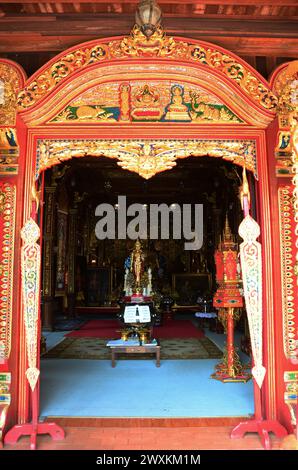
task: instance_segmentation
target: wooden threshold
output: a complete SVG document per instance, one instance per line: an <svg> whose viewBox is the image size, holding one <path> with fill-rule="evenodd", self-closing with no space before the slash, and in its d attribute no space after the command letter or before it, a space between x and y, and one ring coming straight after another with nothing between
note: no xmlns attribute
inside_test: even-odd
<svg viewBox="0 0 298 470"><path fill-rule="evenodd" d="M129 428L134 427L138 428L147 427L184 427L229 426L235 426L242 422L253 418L249 416L239 417L221 417L183 418L118 418L80 417L72 417L48 416L43 420L47 422L53 422L62 427L118 427Z"/></svg>

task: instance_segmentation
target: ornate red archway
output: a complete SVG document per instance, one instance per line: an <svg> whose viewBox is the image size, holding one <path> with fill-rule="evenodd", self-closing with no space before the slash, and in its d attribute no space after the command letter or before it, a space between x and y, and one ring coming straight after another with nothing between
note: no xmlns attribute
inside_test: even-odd
<svg viewBox="0 0 298 470"><path fill-rule="evenodd" d="M274 153L277 128L276 118L277 98L266 81L245 62L233 54L211 44L179 38L168 38L160 28L148 41L136 27L129 37L93 41L70 49L49 62L25 83L15 88L15 94L21 88L17 101L18 111L16 123L9 125L16 145L5 135L6 145L17 152L14 162L5 161L1 180L2 190L10 193L6 200L10 205L11 239L7 245L11 256L9 263L11 269L20 265L20 230L31 217L36 218L37 195L34 182L43 170L63 161L88 155L99 157L104 156L116 159L119 165L147 178L173 167L179 158L207 155L232 161L252 171L256 176L258 199L258 217L261 227L263 259L264 364L267 370L262 393L262 401L265 417L272 420L279 419L283 424L290 425L289 414L283 400L283 388L278 367L283 345L277 333L280 323L277 317L283 300L276 290L280 282L281 265L280 254L282 243L273 236L279 228L279 221L275 217L278 200ZM11 303L4 328L6 352L3 361L3 371L12 372L11 404L7 406L2 427L27 422L30 414L29 388L25 373L28 367L27 363L25 325L31 332L33 364L38 367L37 350L39 325L26 312L22 298L21 279L15 268L15 277L9 272L10 291L18 316L13 319ZM32 291L37 309L40 294ZM20 209L16 213L13 205L16 200ZM11 324L16 334L11 337ZM9 199L16 190L16 199ZM38 378L32 375L33 386Z"/></svg>

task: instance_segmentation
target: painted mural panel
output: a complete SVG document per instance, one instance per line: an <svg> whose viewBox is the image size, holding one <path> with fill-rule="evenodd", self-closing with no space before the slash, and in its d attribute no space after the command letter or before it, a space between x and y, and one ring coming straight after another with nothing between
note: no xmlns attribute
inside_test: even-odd
<svg viewBox="0 0 298 470"><path fill-rule="evenodd" d="M0 130L0 175L17 174L18 168L19 148L16 135L16 130L13 128L6 128L1 127Z"/></svg>
<svg viewBox="0 0 298 470"><path fill-rule="evenodd" d="M168 80L162 81L149 80L151 81L136 81L98 85L76 98L55 117L51 121L51 123L66 122L76 123L87 122L142 122L161 122L220 123L229 123L238 124L244 122L225 104L217 96L198 86L185 83L183 84Z"/></svg>

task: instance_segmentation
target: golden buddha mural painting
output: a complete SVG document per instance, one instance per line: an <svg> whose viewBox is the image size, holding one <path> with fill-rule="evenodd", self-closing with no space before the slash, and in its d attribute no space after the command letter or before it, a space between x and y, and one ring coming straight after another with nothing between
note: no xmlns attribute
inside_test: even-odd
<svg viewBox="0 0 298 470"><path fill-rule="evenodd" d="M50 119L49 123L71 122L79 124L85 122L115 123L120 122L150 122L225 123L242 123L241 118L234 113L221 98L197 85L185 83L178 83L168 80L132 81L113 82L96 86L76 97L54 117Z"/></svg>
<svg viewBox="0 0 298 470"><path fill-rule="evenodd" d="M134 108L131 114L132 118L136 120L158 120L162 117L163 111L160 101L160 95L157 88L158 87L150 86L146 83L145 85L136 89L133 95L132 103Z"/></svg>
<svg viewBox="0 0 298 470"><path fill-rule="evenodd" d="M191 119L187 105L184 102L184 90L183 86L179 85L174 85L171 89L171 103L168 105L167 110L165 117L165 121L191 121Z"/></svg>

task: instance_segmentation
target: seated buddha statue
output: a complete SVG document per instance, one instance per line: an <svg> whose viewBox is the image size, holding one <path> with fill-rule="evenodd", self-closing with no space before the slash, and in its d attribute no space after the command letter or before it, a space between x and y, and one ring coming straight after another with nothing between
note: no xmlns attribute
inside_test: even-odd
<svg viewBox="0 0 298 470"><path fill-rule="evenodd" d="M136 120L159 120L162 115L162 111L160 103L160 97L158 92L155 88L146 84L137 90L133 97L133 109L131 115Z"/></svg>
<svg viewBox="0 0 298 470"><path fill-rule="evenodd" d="M166 114L164 119L167 121L191 121L191 119L187 105L183 101L183 97L184 91L183 87L178 85L174 85L171 89L171 103L168 105Z"/></svg>

